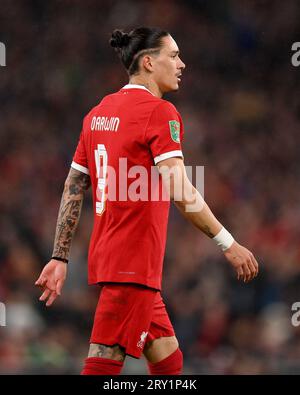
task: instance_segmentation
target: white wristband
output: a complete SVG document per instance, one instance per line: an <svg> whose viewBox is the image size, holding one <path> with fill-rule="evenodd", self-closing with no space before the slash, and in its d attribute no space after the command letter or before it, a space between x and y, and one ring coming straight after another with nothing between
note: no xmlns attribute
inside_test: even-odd
<svg viewBox="0 0 300 395"><path fill-rule="evenodd" d="M226 249L230 248L234 241L234 239L232 235L231 235L223 226L221 230L213 239L219 247L220 246L223 251L228 250Z"/></svg>

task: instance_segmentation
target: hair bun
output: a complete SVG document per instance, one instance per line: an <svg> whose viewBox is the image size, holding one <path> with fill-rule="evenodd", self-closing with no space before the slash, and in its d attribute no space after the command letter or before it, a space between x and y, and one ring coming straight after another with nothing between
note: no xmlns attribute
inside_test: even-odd
<svg viewBox="0 0 300 395"><path fill-rule="evenodd" d="M117 48L121 48L125 46L129 43L130 38L128 34L123 32L119 30L114 30L114 31L112 34L110 41L110 45L113 47Z"/></svg>

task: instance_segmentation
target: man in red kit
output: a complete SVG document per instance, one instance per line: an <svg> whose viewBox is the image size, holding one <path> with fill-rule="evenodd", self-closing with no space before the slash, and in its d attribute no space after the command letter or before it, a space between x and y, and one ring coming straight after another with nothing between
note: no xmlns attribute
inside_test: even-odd
<svg viewBox="0 0 300 395"><path fill-rule="evenodd" d="M238 279L249 281L258 274L258 263L251 252L236 242L231 235L215 217L199 193L191 184L186 174L182 153L183 123L174 105L162 99L164 93L178 90L181 76L185 66L179 56L178 46L169 33L155 28L138 28L127 34L119 30L113 32L110 43L117 50L129 76L129 83L117 92L107 96L85 116L79 141L65 185L59 213L52 257L42 271L36 285L42 287L43 293L40 299L50 306L61 292L66 276L71 243L80 215L84 192L92 185L94 209L94 225L89 248L88 271L89 284L99 284L101 290L90 341L89 353L81 374L120 374L126 355L139 358L143 352L147 360L150 374L178 375L182 373L183 357L161 295L161 279L166 240L169 206L171 198L185 217L220 246L226 258L236 271ZM141 176L146 174L143 181L148 187L168 189L170 199L165 199L160 194L158 199L153 199L149 190L141 197L132 196L137 168ZM158 179L156 184L148 183L154 164Z"/></svg>

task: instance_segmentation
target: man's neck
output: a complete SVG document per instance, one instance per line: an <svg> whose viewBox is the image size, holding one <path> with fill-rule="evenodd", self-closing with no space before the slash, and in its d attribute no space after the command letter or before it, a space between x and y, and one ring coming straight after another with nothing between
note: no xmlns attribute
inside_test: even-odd
<svg viewBox="0 0 300 395"><path fill-rule="evenodd" d="M161 98L163 94L162 93L159 89L156 83L155 83L151 80L146 80L143 78L139 76L134 76L130 78L129 83L130 84L141 85L148 89L152 94L160 98Z"/></svg>

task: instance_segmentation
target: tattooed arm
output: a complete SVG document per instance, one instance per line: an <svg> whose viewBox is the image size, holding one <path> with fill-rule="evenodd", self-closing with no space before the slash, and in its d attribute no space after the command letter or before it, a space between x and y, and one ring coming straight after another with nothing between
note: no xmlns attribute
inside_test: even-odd
<svg viewBox="0 0 300 395"><path fill-rule="evenodd" d="M90 176L71 168L65 183L64 189L59 210L53 252L52 256L67 260L69 256L71 244L74 234L80 218L81 211L84 193L90 186ZM67 264L59 260L51 259L43 269L35 285L41 287L43 291L40 300L46 302L46 306L50 306L61 292L67 273Z"/></svg>
<svg viewBox="0 0 300 395"><path fill-rule="evenodd" d="M213 238L222 230L222 224L216 218L196 188L192 185L187 176L183 160L178 158L170 158L158 163L158 168L167 189L170 193L171 198L183 216L193 223L199 229L209 237ZM224 251L224 255L236 271L238 279L242 279L247 282L257 275L258 271L258 264L252 253L247 249L234 241L229 248Z"/></svg>
<svg viewBox="0 0 300 395"><path fill-rule="evenodd" d="M90 187L90 176L72 168L71 169L65 182L64 191L62 197L57 221L55 238L52 256L68 259L72 240L80 218L81 210L85 191Z"/></svg>

